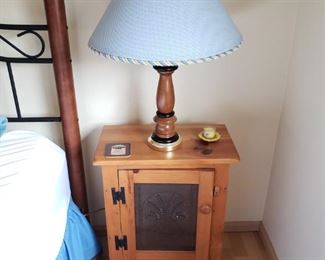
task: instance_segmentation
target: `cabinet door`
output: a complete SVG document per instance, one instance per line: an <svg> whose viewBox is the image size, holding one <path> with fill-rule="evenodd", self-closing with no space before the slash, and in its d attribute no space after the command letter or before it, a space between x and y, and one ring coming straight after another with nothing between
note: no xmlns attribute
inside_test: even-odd
<svg viewBox="0 0 325 260"><path fill-rule="evenodd" d="M203 260L208 259L212 210L214 170L120 170L118 174L120 189L124 187L126 199L126 204L120 204L121 222L121 234L127 237L128 245L127 250L123 249L123 253L124 259L136 260L192 260L190 259Z"/></svg>

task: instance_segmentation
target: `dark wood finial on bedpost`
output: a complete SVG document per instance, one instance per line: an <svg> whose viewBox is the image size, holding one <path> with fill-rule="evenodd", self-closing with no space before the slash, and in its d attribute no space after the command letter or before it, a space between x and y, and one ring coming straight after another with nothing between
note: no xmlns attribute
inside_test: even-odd
<svg viewBox="0 0 325 260"><path fill-rule="evenodd" d="M63 134L68 165L71 191L74 201L81 209L84 213L88 213L88 208L83 160L82 154L80 132L79 128L77 111L74 87L69 44L64 0L44 0L51 50L56 83L59 100L60 111L62 122Z"/></svg>

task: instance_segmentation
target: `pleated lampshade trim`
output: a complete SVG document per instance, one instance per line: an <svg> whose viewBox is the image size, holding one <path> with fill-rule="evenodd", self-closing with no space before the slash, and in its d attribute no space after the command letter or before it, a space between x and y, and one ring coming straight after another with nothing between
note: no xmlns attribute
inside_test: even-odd
<svg viewBox="0 0 325 260"><path fill-rule="evenodd" d="M90 45L89 44L89 48L100 55L102 55L107 58L117 61L125 63L144 65L157 66L173 66L186 65L195 64L212 61L228 55L239 49L242 45L243 41L238 45L236 46L230 50L227 51L219 54L207 57L198 59L183 60L173 61L156 61L142 60L129 58L119 57L121 56L116 56L105 53L102 52L94 48Z"/></svg>

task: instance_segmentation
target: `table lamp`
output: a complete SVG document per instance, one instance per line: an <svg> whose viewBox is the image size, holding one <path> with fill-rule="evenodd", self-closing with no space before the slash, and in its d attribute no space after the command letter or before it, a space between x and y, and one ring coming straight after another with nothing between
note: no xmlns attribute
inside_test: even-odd
<svg viewBox="0 0 325 260"><path fill-rule="evenodd" d="M154 120L156 124L154 131L148 138L148 145L157 151L172 151L180 145L182 139L175 129L176 116L173 110L175 101L172 74L180 65L194 64L213 60L224 56L236 50L242 44L242 37L219 0L112 0L89 40L89 47L100 54L111 59L127 63L146 65L151 65L160 75L156 97L157 111Z"/></svg>

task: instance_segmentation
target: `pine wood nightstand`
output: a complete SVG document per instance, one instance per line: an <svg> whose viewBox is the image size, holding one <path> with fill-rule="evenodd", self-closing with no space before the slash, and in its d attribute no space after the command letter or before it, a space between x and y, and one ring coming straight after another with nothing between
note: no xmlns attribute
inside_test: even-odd
<svg viewBox="0 0 325 260"><path fill-rule="evenodd" d="M152 126L134 125L112 126L104 126L95 155L94 164L101 167L103 180L109 255L111 260L119 259L138 260L191 260L220 259L221 254L227 187L229 165L239 162L239 156L225 125L213 125L221 135L221 139L214 143L205 143L199 140L197 136L205 125L189 124L191 125L177 125L177 129L183 140L181 146L173 152L161 152L150 149L146 142L152 130ZM105 158L104 153L106 143L131 143L131 155L126 158Z"/></svg>

